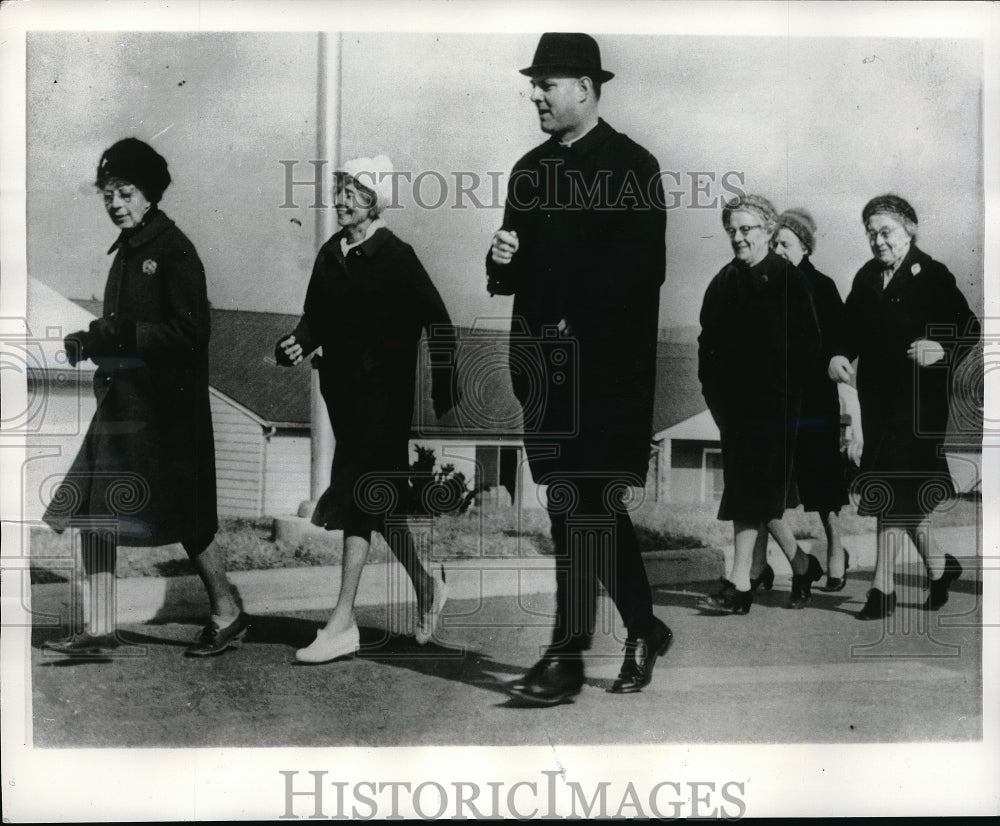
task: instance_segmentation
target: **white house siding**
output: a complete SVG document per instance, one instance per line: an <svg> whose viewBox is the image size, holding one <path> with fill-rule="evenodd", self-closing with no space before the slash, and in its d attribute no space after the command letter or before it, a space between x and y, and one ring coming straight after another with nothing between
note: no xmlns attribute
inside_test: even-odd
<svg viewBox="0 0 1000 826"><path fill-rule="evenodd" d="M311 445L308 429L296 431L279 430L264 441L265 462L264 463L263 516L277 516L296 514L300 504L309 498L310 490Z"/></svg>
<svg viewBox="0 0 1000 826"><path fill-rule="evenodd" d="M237 516L256 517L262 514L262 485L264 465L264 433L261 423L213 389L210 394L215 444L218 509L220 516Z"/></svg>
<svg viewBox="0 0 1000 826"><path fill-rule="evenodd" d="M25 462L22 472L21 518L28 521L40 520L53 491L68 471L79 450L96 408L96 403L92 390L92 371L81 371L78 381L55 382L47 379L28 378L27 397L30 409L33 399L39 400L37 424L27 436Z"/></svg>

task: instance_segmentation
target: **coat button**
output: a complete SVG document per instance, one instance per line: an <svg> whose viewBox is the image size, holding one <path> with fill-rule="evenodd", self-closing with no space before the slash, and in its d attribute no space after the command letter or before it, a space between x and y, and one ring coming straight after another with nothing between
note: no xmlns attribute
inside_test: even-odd
<svg viewBox="0 0 1000 826"><path fill-rule="evenodd" d="M111 312L109 315L109 319L113 320L116 316L116 314L115 312Z"/></svg>

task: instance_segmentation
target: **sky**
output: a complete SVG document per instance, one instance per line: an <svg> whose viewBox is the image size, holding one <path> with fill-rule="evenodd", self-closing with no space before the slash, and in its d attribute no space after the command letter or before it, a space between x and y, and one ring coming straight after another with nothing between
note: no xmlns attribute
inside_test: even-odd
<svg viewBox="0 0 1000 826"><path fill-rule="evenodd" d="M308 186L287 186L288 169L295 181L313 178L312 160L325 159L318 134L339 138L339 158L385 154L417 183L400 188L399 206L384 216L392 229L416 249L457 324L506 327L511 299L487 296L483 263L492 233L501 223L503 183L516 158L543 140L520 68L531 63L537 34L352 33L332 36L322 54L316 33L166 32L31 32L27 38L28 272L69 297L101 296L110 260L105 252L117 235L92 185L100 151L127 134L149 141L167 158L174 180L161 205L193 241L207 268L211 303L220 308L299 313L316 251L328 232ZM706 285L732 255L720 221L721 202L734 186L769 197L778 208L805 206L819 224L814 262L846 295L855 272L870 257L859 215L868 198L891 191L908 198L920 218L919 246L951 269L976 312L982 311L984 237L981 44L974 40L678 36L598 35L604 66L617 74L604 88L600 113L611 124L651 150L668 176L667 272L660 299L660 326L695 325Z"/></svg>

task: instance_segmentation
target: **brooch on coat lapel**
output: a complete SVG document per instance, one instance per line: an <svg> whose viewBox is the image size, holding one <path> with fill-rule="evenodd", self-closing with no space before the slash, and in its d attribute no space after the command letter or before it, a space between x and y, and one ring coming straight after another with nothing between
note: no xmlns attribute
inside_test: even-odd
<svg viewBox="0 0 1000 826"><path fill-rule="evenodd" d="M914 263L911 268L911 274L914 276L918 275L921 271L921 267L919 263Z"/></svg>
<svg viewBox="0 0 1000 826"><path fill-rule="evenodd" d="M146 259L142 264L142 270L143 274L148 275L152 275L156 273L157 269L157 261L150 259Z"/></svg>

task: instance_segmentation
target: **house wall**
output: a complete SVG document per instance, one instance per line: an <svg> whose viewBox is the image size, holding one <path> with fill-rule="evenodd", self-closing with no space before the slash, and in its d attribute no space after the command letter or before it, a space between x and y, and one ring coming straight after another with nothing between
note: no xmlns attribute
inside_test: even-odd
<svg viewBox="0 0 1000 826"><path fill-rule="evenodd" d="M69 469L81 446L89 424L96 410L96 401L92 391L92 372L81 371L69 381L59 382L29 378L27 384L27 397L30 410L33 400L37 400L39 429L27 437L26 461L22 471L21 519L28 521L40 520L55 488ZM8 504L4 502L5 514L14 510Z"/></svg>
<svg viewBox="0 0 1000 826"><path fill-rule="evenodd" d="M263 502L264 437L261 425L218 393L211 392L211 405L216 453L217 501L220 516L240 516L255 517L261 515Z"/></svg>
<svg viewBox="0 0 1000 826"><path fill-rule="evenodd" d="M296 514L300 504L310 497L310 438L308 428L296 430L279 430L269 437L264 438L263 516L278 516Z"/></svg>

